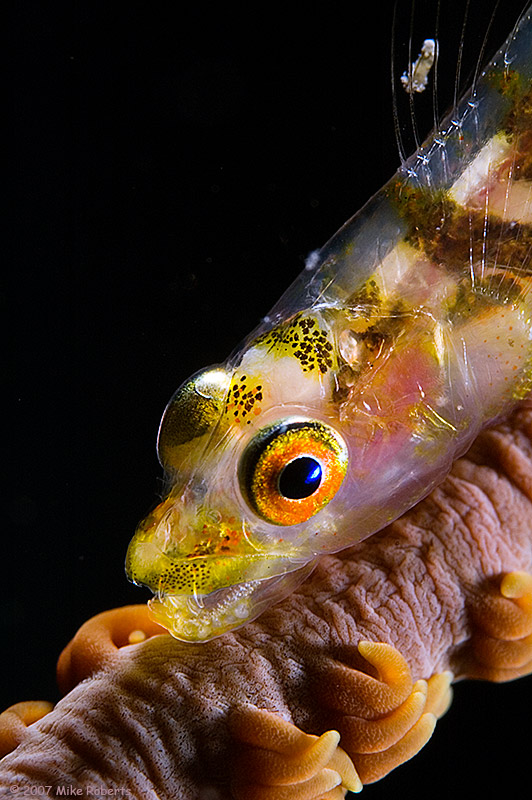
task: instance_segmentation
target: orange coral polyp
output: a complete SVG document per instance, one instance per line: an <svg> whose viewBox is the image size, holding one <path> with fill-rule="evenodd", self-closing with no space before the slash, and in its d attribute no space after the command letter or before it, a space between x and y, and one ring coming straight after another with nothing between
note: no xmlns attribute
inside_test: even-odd
<svg viewBox="0 0 532 800"><path fill-rule="evenodd" d="M343 481L347 467L347 458L339 443L331 437L322 438L316 429L304 427L288 431L272 441L257 461L251 486L251 495L257 511L264 519L274 524L287 526L304 522L324 507L335 496ZM286 466L300 457L310 457L318 462L322 471L322 480L317 490L307 497L295 499L283 496L279 489L279 479Z"/></svg>

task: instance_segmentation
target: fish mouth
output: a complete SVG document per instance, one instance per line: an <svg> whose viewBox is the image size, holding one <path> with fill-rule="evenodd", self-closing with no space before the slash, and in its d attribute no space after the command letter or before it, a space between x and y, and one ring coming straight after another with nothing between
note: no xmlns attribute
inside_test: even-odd
<svg viewBox="0 0 532 800"><path fill-rule="evenodd" d="M242 626L258 617L267 607L279 601L292 592L310 573L314 567L314 561L302 565L293 564L290 572L261 579L248 581L224 587L207 594L168 594L157 592L148 604L153 619L168 630L171 635L178 640L190 642L201 642L210 640Z"/></svg>
<svg viewBox="0 0 532 800"><path fill-rule="evenodd" d="M258 616L265 608L288 594L311 570L300 576L306 565L304 560L277 553L252 553L179 557L167 555L152 542L134 542L130 544L126 560L126 573L135 584L146 586L154 593L154 598L148 602L152 617L176 638L187 641L205 641L242 625Z"/></svg>
<svg viewBox="0 0 532 800"><path fill-rule="evenodd" d="M252 612L252 597L260 581L251 581L221 589L206 595L192 595L158 594L148 602L152 617L163 626L176 638L183 641L206 641L242 625L249 620Z"/></svg>
<svg viewBox="0 0 532 800"><path fill-rule="evenodd" d="M176 638L187 641L205 641L240 626L259 615L265 608L283 597L304 577L290 578L304 568L310 557L302 557L296 546L285 539L259 541L243 524L232 517L222 518L212 525L201 518L198 526L187 525L186 513L169 496L139 526L128 548L126 559L126 573L132 582L150 589L155 594L149 605L153 618Z"/></svg>

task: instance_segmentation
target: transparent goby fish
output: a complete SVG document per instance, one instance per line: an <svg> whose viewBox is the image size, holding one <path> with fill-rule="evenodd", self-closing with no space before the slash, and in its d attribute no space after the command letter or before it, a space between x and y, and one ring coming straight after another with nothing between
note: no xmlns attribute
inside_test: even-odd
<svg viewBox="0 0 532 800"><path fill-rule="evenodd" d="M321 250L311 255L305 269L259 326L223 364L200 371L176 390L159 425L158 454L167 476L167 495L139 526L128 550L126 567L130 579L153 590L152 613L177 639L205 641L248 622L288 593L309 574L319 556L340 550L367 538L414 505L445 477L453 461L468 448L478 431L530 393L532 377L532 22L529 8L499 52L437 130L382 188Z"/></svg>

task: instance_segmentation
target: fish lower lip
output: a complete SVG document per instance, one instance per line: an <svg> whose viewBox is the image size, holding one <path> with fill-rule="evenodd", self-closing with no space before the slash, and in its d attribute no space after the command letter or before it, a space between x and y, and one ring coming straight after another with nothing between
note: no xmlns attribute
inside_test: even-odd
<svg viewBox="0 0 532 800"><path fill-rule="evenodd" d="M170 594L157 596L148 602L152 616L176 638L185 641L203 641L213 638L241 625L250 618L252 611L251 598L260 581L250 581L221 589L206 595L196 594L192 595Z"/></svg>
<svg viewBox="0 0 532 800"><path fill-rule="evenodd" d="M154 598L148 602L152 617L160 624L165 627L174 638L184 641L195 642L206 641L231 631L258 617L266 608L279 601L292 592L312 571L316 562L311 561L304 564L293 565L293 569L270 577L246 581L218 589L208 594L200 594L196 592L190 594L157 592Z"/></svg>

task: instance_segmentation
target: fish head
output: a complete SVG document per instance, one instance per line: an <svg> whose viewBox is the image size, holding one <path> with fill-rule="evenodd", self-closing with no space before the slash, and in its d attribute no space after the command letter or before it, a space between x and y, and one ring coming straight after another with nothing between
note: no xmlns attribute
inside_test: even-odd
<svg viewBox="0 0 532 800"><path fill-rule="evenodd" d="M349 465L348 447L327 407L332 378L328 369L319 369L312 354L302 358L308 369L283 346L272 349L267 337L256 339L234 363L205 369L185 381L172 397L162 417L158 439L158 456L167 474L168 490L161 503L141 522L127 551L126 570L131 581L149 587L156 596L149 602L154 617L177 638L196 641L212 638L247 622L294 589L311 570L322 543L335 533L334 513L326 513L327 507L340 491ZM303 327L318 325L307 320Z"/></svg>
<svg viewBox="0 0 532 800"><path fill-rule="evenodd" d="M430 315L410 313L373 317L367 308L362 315L331 308L299 312L272 329L251 338L226 364L200 371L176 390L163 415L158 438L158 455L167 475L167 493L152 513L140 524L128 550L126 570L132 582L150 587L155 596L149 603L156 620L181 640L203 641L243 625L294 590L309 573L319 556L339 551L375 533L424 496L448 472L459 432L453 413L457 397L444 394L447 346L441 345L441 331Z"/></svg>

